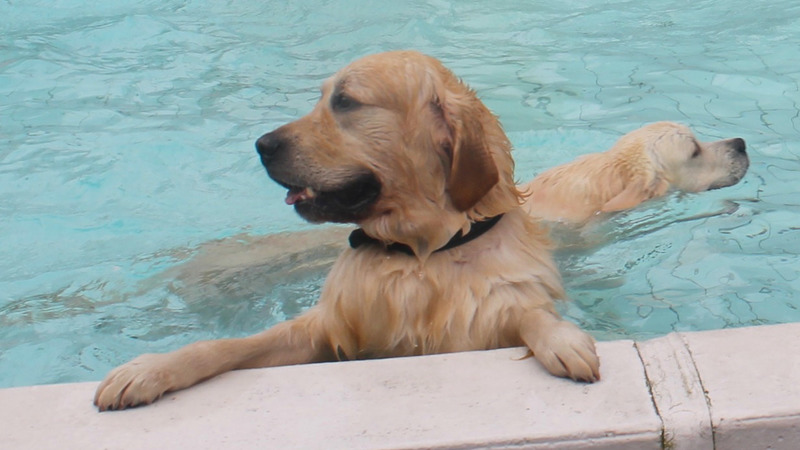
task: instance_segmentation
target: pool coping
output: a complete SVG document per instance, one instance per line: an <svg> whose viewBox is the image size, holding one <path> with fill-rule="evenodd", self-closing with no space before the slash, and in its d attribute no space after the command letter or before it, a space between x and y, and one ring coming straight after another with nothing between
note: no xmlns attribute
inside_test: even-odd
<svg viewBox="0 0 800 450"><path fill-rule="evenodd" d="M415 357L246 370L227 373L195 387L170 394L151 406L116 412L98 413L90 402L97 382L36 386L0 389L0 440L5 448L126 448L290 448L363 449L480 448L705 449L796 448L800 436L800 352L793 349L800 336L800 323L674 334L646 341L621 340L598 343L602 380L592 385L551 377L520 348Z"/></svg>

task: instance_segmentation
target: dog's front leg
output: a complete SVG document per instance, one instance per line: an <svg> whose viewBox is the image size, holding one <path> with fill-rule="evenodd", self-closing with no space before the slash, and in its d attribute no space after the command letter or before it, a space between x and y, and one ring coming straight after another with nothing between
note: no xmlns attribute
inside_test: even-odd
<svg viewBox="0 0 800 450"><path fill-rule="evenodd" d="M520 327L520 336L538 361L553 375L571 378L578 381L594 382L600 379L599 366L599 360L596 354L594 339L575 325L562 319L556 313L537 308L525 312L521 318Z"/></svg>
<svg viewBox="0 0 800 450"><path fill-rule="evenodd" d="M119 409L151 403L167 392L183 389L230 370L318 362L332 359L332 354L325 340L325 335L313 309L298 318L278 324L263 332L249 337L195 342L170 353L156 354L144 354L112 370L99 386L95 394L94 403L101 411Z"/></svg>

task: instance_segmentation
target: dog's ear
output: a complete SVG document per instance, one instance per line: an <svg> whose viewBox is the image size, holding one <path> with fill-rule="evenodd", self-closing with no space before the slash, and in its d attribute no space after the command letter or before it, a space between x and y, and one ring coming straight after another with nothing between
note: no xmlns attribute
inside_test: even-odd
<svg viewBox="0 0 800 450"><path fill-rule="evenodd" d="M474 206L499 181L499 173L487 144L482 121L483 116L490 113L470 91L465 95L451 94L443 101L435 100L436 105L440 110L447 136L442 143L450 157L451 165L447 186L447 190L453 204L457 210L464 211Z"/></svg>
<svg viewBox="0 0 800 450"><path fill-rule="evenodd" d="M615 146L614 150L617 156L617 164L613 164L614 169L611 174L616 180L623 180L622 190L606 201L600 212L614 212L630 209L648 200L664 195L669 190L670 182L662 176L663 170L657 166L657 158L649 156L655 154L654 145L658 144L658 139L642 139L629 134L620 139Z"/></svg>

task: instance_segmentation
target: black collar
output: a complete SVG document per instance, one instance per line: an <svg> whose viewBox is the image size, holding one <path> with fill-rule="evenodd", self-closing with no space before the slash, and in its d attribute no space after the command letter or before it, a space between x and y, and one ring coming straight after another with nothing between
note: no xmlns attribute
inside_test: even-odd
<svg viewBox="0 0 800 450"><path fill-rule="evenodd" d="M460 231L444 246L434 251L434 253L444 251L462 245L475 239L489 230L504 216L501 214L482 221L473 223L468 233L465 235ZM382 242L369 236L360 227L351 233L349 237L349 241L351 248L356 249L363 245L383 245ZM392 252L399 252L414 256L414 252L408 245L400 243L393 243L385 246L386 250Z"/></svg>

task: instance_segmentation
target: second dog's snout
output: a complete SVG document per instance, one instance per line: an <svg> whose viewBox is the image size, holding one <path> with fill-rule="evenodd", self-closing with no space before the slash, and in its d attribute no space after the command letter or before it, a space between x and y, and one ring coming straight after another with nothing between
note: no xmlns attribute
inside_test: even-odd
<svg viewBox="0 0 800 450"><path fill-rule="evenodd" d="M734 138L732 141L733 146L734 150L740 153L746 153L746 142L741 138Z"/></svg>

